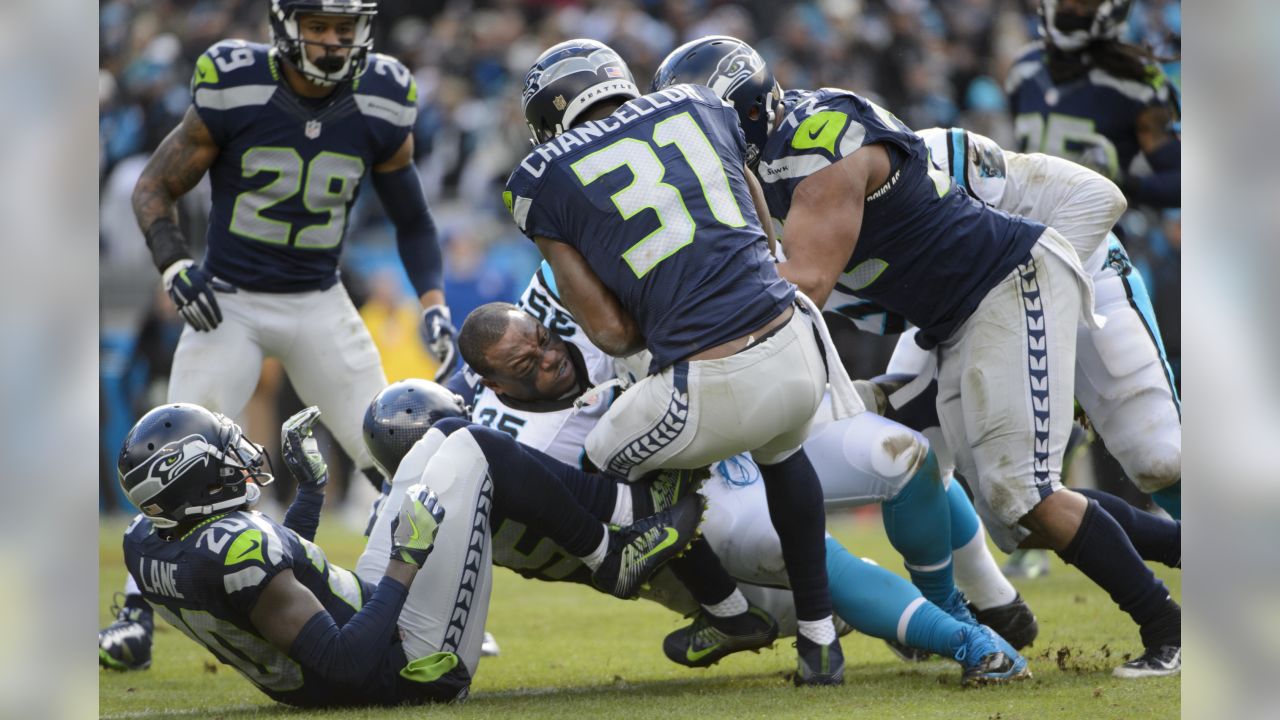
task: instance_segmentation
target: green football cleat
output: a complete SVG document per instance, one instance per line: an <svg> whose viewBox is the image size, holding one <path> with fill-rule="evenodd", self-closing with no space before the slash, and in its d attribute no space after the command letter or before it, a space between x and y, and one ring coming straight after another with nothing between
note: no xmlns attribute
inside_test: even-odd
<svg viewBox="0 0 1280 720"><path fill-rule="evenodd" d="M778 635L779 629L777 622L766 610L751 605L746 612L731 617L716 617L702 609L697 612L692 623L669 634L664 640L663 649L667 657L674 662L690 667L709 667L732 653L747 650L757 651L773 644Z"/></svg>
<svg viewBox="0 0 1280 720"><path fill-rule="evenodd" d="M592 582L598 588L619 598L629 599L638 593L642 584L648 580L659 567L683 552L696 537L704 506L702 496L692 493L667 510L640 520L627 527L610 531L608 551L602 563L592 574Z"/></svg>

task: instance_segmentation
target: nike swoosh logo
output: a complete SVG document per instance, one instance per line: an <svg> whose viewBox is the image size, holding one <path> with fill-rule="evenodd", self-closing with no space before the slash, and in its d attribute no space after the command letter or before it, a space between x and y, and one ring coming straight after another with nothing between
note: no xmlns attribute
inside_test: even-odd
<svg viewBox="0 0 1280 720"><path fill-rule="evenodd" d="M675 528L669 527L664 528L666 535L664 539L641 557L642 561L675 544L679 534Z"/></svg>
<svg viewBox="0 0 1280 720"><path fill-rule="evenodd" d="M816 128L816 130L810 130L808 133L808 139L812 141L816 140L825 128L829 121L830 120L825 120L821 125Z"/></svg>
<svg viewBox="0 0 1280 720"><path fill-rule="evenodd" d="M695 651L690 647L686 653L686 659L692 662L696 662L715 650L720 646L719 642L700 651Z"/></svg>
<svg viewBox="0 0 1280 720"><path fill-rule="evenodd" d="M245 559L260 547L260 542L257 540L252 540L250 546L238 553L237 557L233 558L232 563L233 564L237 563Z"/></svg>

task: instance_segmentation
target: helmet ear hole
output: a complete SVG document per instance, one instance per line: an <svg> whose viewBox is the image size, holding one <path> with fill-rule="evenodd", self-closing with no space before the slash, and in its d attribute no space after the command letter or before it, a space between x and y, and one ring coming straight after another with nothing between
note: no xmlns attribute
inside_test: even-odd
<svg viewBox="0 0 1280 720"><path fill-rule="evenodd" d="M753 105L748 112L748 116L750 120L755 121L759 119L760 113L760 109L758 105Z"/></svg>

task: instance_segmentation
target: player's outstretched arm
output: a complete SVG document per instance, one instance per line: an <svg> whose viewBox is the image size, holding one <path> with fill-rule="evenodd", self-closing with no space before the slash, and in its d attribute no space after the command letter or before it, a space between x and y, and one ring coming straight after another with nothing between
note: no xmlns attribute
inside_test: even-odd
<svg viewBox="0 0 1280 720"><path fill-rule="evenodd" d="M802 181L794 192L786 226L786 261L778 265L779 274L794 284L820 307L824 304L855 248L859 236L866 196L872 191L872 179L888 178L889 159L887 152L879 143L863 147Z"/></svg>
<svg viewBox="0 0 1280 720"><path fill-rule="evenodd" d="M397 246L402 263L423 307L422 334L424 342L438 364L435 380L440 381L456 372L459 362L456 340L457 331L453 325L443 290L443 259L436 226L426 201L419 174L413 164L414 146L411 133L392 157L373 167L372 182L389 217L396 228Z"/></svg>
<svg viewBox="0 0 1280 720"><path fill-rule="evenodd" d="M534 238L542 254L551 266L564 304L583 329L592 343L611 356L624 357L645 348L645 341L634 318L623 308L618 298L609 290L592 270L583 256L569 244L539 236Z"/></svg>

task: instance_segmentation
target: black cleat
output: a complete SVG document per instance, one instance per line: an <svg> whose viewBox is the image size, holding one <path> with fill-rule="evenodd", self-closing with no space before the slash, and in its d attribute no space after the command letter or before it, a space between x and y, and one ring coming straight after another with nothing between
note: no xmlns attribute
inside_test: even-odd
<svg viewBox="0 0 1280 720"><path fill-rule="evenodd" d="M152 609L145 604L132 606L127 604L121 606L118 599L112 610L116 613L117 621L99 632L99 662L102 667L120 671L143 670L150 667L154 625Z"/></svg>
<svg viewBox="0 0 1280 720"><path fill-rule="evenodd" d="M704 505L701 495L691 494L663 512L644 518L624 528L610 531L608 551L600 566L592 573L592 582L597 588L623 599L634 597L658 568L683 552L697 536Z"/></svg>
<svg viewBox="0 0 1280 720"><path fill-rule="evenodd" d="M893 654L902 661L912 663L928 661L933 655L930 651L906 645L896 639L885 639L884 642Z"/></svg>
<svg viewBox="0 0 1280 720"><path fill-rule="evenodd" d="M978 609L970 603L969 608L980 624L988 626L994 630L1017 650L1021 650L1034 642L1038 635L1038 623L1036 617L1019 593L1010 603L986 609Z"/></svg>
<svg viewBox="0 0 1280 720"><path fill-rule="evenodd" d="M692 623L669 634L664 640L663 649L667 657L674 662L690 667L709 667L732 653L747 650L758 650L770 646L776 640L779 630L777 622L766 610L751 605L746 612L730 617L716 617L702 609L697 612Z"/></svg>
<svg viewBox="0 0 1280 720"><path fill-rule="evenodd" d="M1127 678L1136 678L1169 676L1181 674L1181 648L1177 645L1163 645L1146 649L1143 655L1116 668L1113 672L1114 677Z"/></svg>
<svg viewBox="0 0 1280 720"><path fill-rule="evenodd" d="M822 686L843 684L844 659L838 638L828 645L820 645L799 634L796 637L796 646L798 654L798 664L794 682L795 686Z"/></svg>

